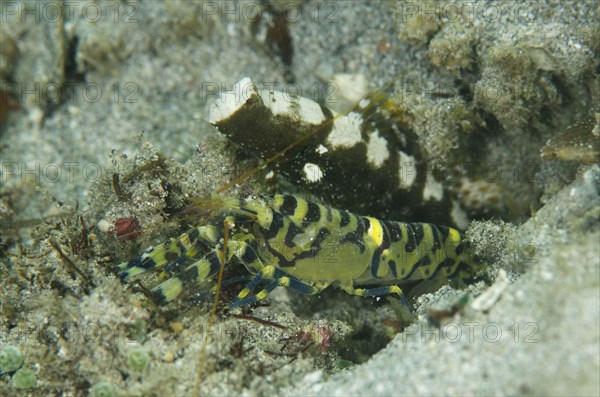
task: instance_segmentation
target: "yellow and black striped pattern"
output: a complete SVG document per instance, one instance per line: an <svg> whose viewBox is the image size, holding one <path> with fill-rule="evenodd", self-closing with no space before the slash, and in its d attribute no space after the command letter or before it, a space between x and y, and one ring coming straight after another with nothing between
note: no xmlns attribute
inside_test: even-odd
<svg viewBox="0 0 600 397"><path fill-rule="evenodd" d="M333 284L351 294L365 296L395 294L403 296L399 284L404 281L426 280L441 277L473 278L478 270L458 231L451 228L423 223L405 223L379 220L328 207L289 195L240 198L207 199L218 222L196 228L176 239L144 253L141 257L119 265L120 276L127 278L154 268L163 268L169 279L154 289L158 298L167 302L175 299L182 291L214 276L219 270L223 233L219 223L228 222L230 231L226 252L228 261L234 259L246 267L252 279L230 306L240 306L265 298L271 290L280 285L306 293L315 293ZM253 295L255 286L267 284Z"/></svg>

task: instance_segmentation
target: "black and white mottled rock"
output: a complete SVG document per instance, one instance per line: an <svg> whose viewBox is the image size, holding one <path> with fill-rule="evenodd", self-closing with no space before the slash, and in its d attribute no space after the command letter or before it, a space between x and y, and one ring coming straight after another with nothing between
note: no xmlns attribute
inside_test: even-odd
<svg viewBox="0 0 600 397"><path fill-rule="evenodd" d="M444 183L429 173L420 150L410 132L402 130L383 114L373 97L362 100L349 112L339 114L309 99L273 90L262 89L248 77L236 82L233 90L223 92L209 110L209 121L231 140L265 160L281 154L281 159L277 161L278 170L296 185L326 199L332 205L367 215L372 215L395 220L429 222L465 226L453 218L458 205L449 194Z"/></svg>

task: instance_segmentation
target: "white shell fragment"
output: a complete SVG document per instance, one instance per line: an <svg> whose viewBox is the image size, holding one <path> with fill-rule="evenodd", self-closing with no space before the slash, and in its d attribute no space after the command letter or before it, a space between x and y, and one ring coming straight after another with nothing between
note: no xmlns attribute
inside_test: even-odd
<svg viewBox="0 0 600 397"><path fill-rule="evenodd" d="M329 151L326 147L321 144L321 145L318 146L315 151L319 154L324 154L328 152Z"/></svg>
<svg viewBox="0 0 600 397"><path fill-rule="evenodd" d="M494 284L473 301L471 305L472 309L476 311L486 311L490 309L497 301L500 297L503 291L507 288L510 283L506 272L504 269L500 269L496 277Z"/></svg>
<svg viewBox="0 0 600 397"><path fill-rule="evenodd" d="M314 183L320 181L323 177L323 172L319 166L315 164L311 163L306 163L303 168L304 176L307 182L312 183Z"/></svg>
<svg viewBox="0 0 600 397"><path fill-rule="evenodd" d="M455 200L452 200L452 207L450 213L451 218L454 223L461 229L466 229L469 224L469 218L467 214L460 204L460 203Z"/></svg>

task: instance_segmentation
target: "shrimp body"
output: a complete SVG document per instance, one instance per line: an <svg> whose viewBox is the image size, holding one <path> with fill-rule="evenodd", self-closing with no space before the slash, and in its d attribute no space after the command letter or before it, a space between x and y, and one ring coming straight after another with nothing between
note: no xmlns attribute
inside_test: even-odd
<svg viewBox="0 0 600 397"><path fill-rule="evenodd" d="M351 295L378 296L393 294L405 298L399 285L404 282L442 278L473 278L478 270L478 265L473 261L459 232L452 228L424 223L406 223L382 220L328 207L291 195L261 196L242 198L217 198L202 200L199 204L211 209L211 216L218 221L197 227L158 247L149 249L140 257L119 265L120 276L125 279L151 269L162 268L169 278L152 290L159 300L168 302L176 298L184 289L204 282L217 274L221 264L221 252L225 252L227 260L241 263L250 273L250 281L229 307L242 306L265 298L276 286L285 286L304 293L314 294L331 285L342 289ZM228 223L229 237L224 239L223 222ZM257 285L264 285L255 293Z"/></svg>

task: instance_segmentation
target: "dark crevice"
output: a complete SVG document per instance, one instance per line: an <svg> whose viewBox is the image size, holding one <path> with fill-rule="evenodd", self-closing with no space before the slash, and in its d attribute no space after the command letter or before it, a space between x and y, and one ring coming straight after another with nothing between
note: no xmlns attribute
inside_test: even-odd
<svg viewBox="0 0 600 397"><path fill-rule="evenodd" d="M81 83L85 82L85 73L79 72L77 62L77 53L79 42L79 36L74 36L69 41L67 45L66 53L65 58L65 68L64 73L66 82L72 82Z"/></svg>
<svg viewBox="0 0 600 397"><path fill-rule="evenodd" d="M276 9L270 2L264 1L262 5L262 12L255 20L252 27L253 34L256 35L260 29L260 25L264 25L266 29L265 46L271 56L278 59L282 64L284 68L284 78L287 83L295 83L295 76L292 70L292 65L294 53L293 41L291 35L289 23L290 19L287 9L281 10Z"/></svg>
<svg viewBox="0 0 600 397"><path fill-rule="evenodd" d="M67 43L65 54L63 76L63 81L60 87L57 100L53 101L48 101L43 118L46 119L52 115L62 104L72 102L76 99L72 96L78 91L75 87L85 82L85 73L79 72L77 65L77 53L79 41L79 37L74 35Z"/></svg>

